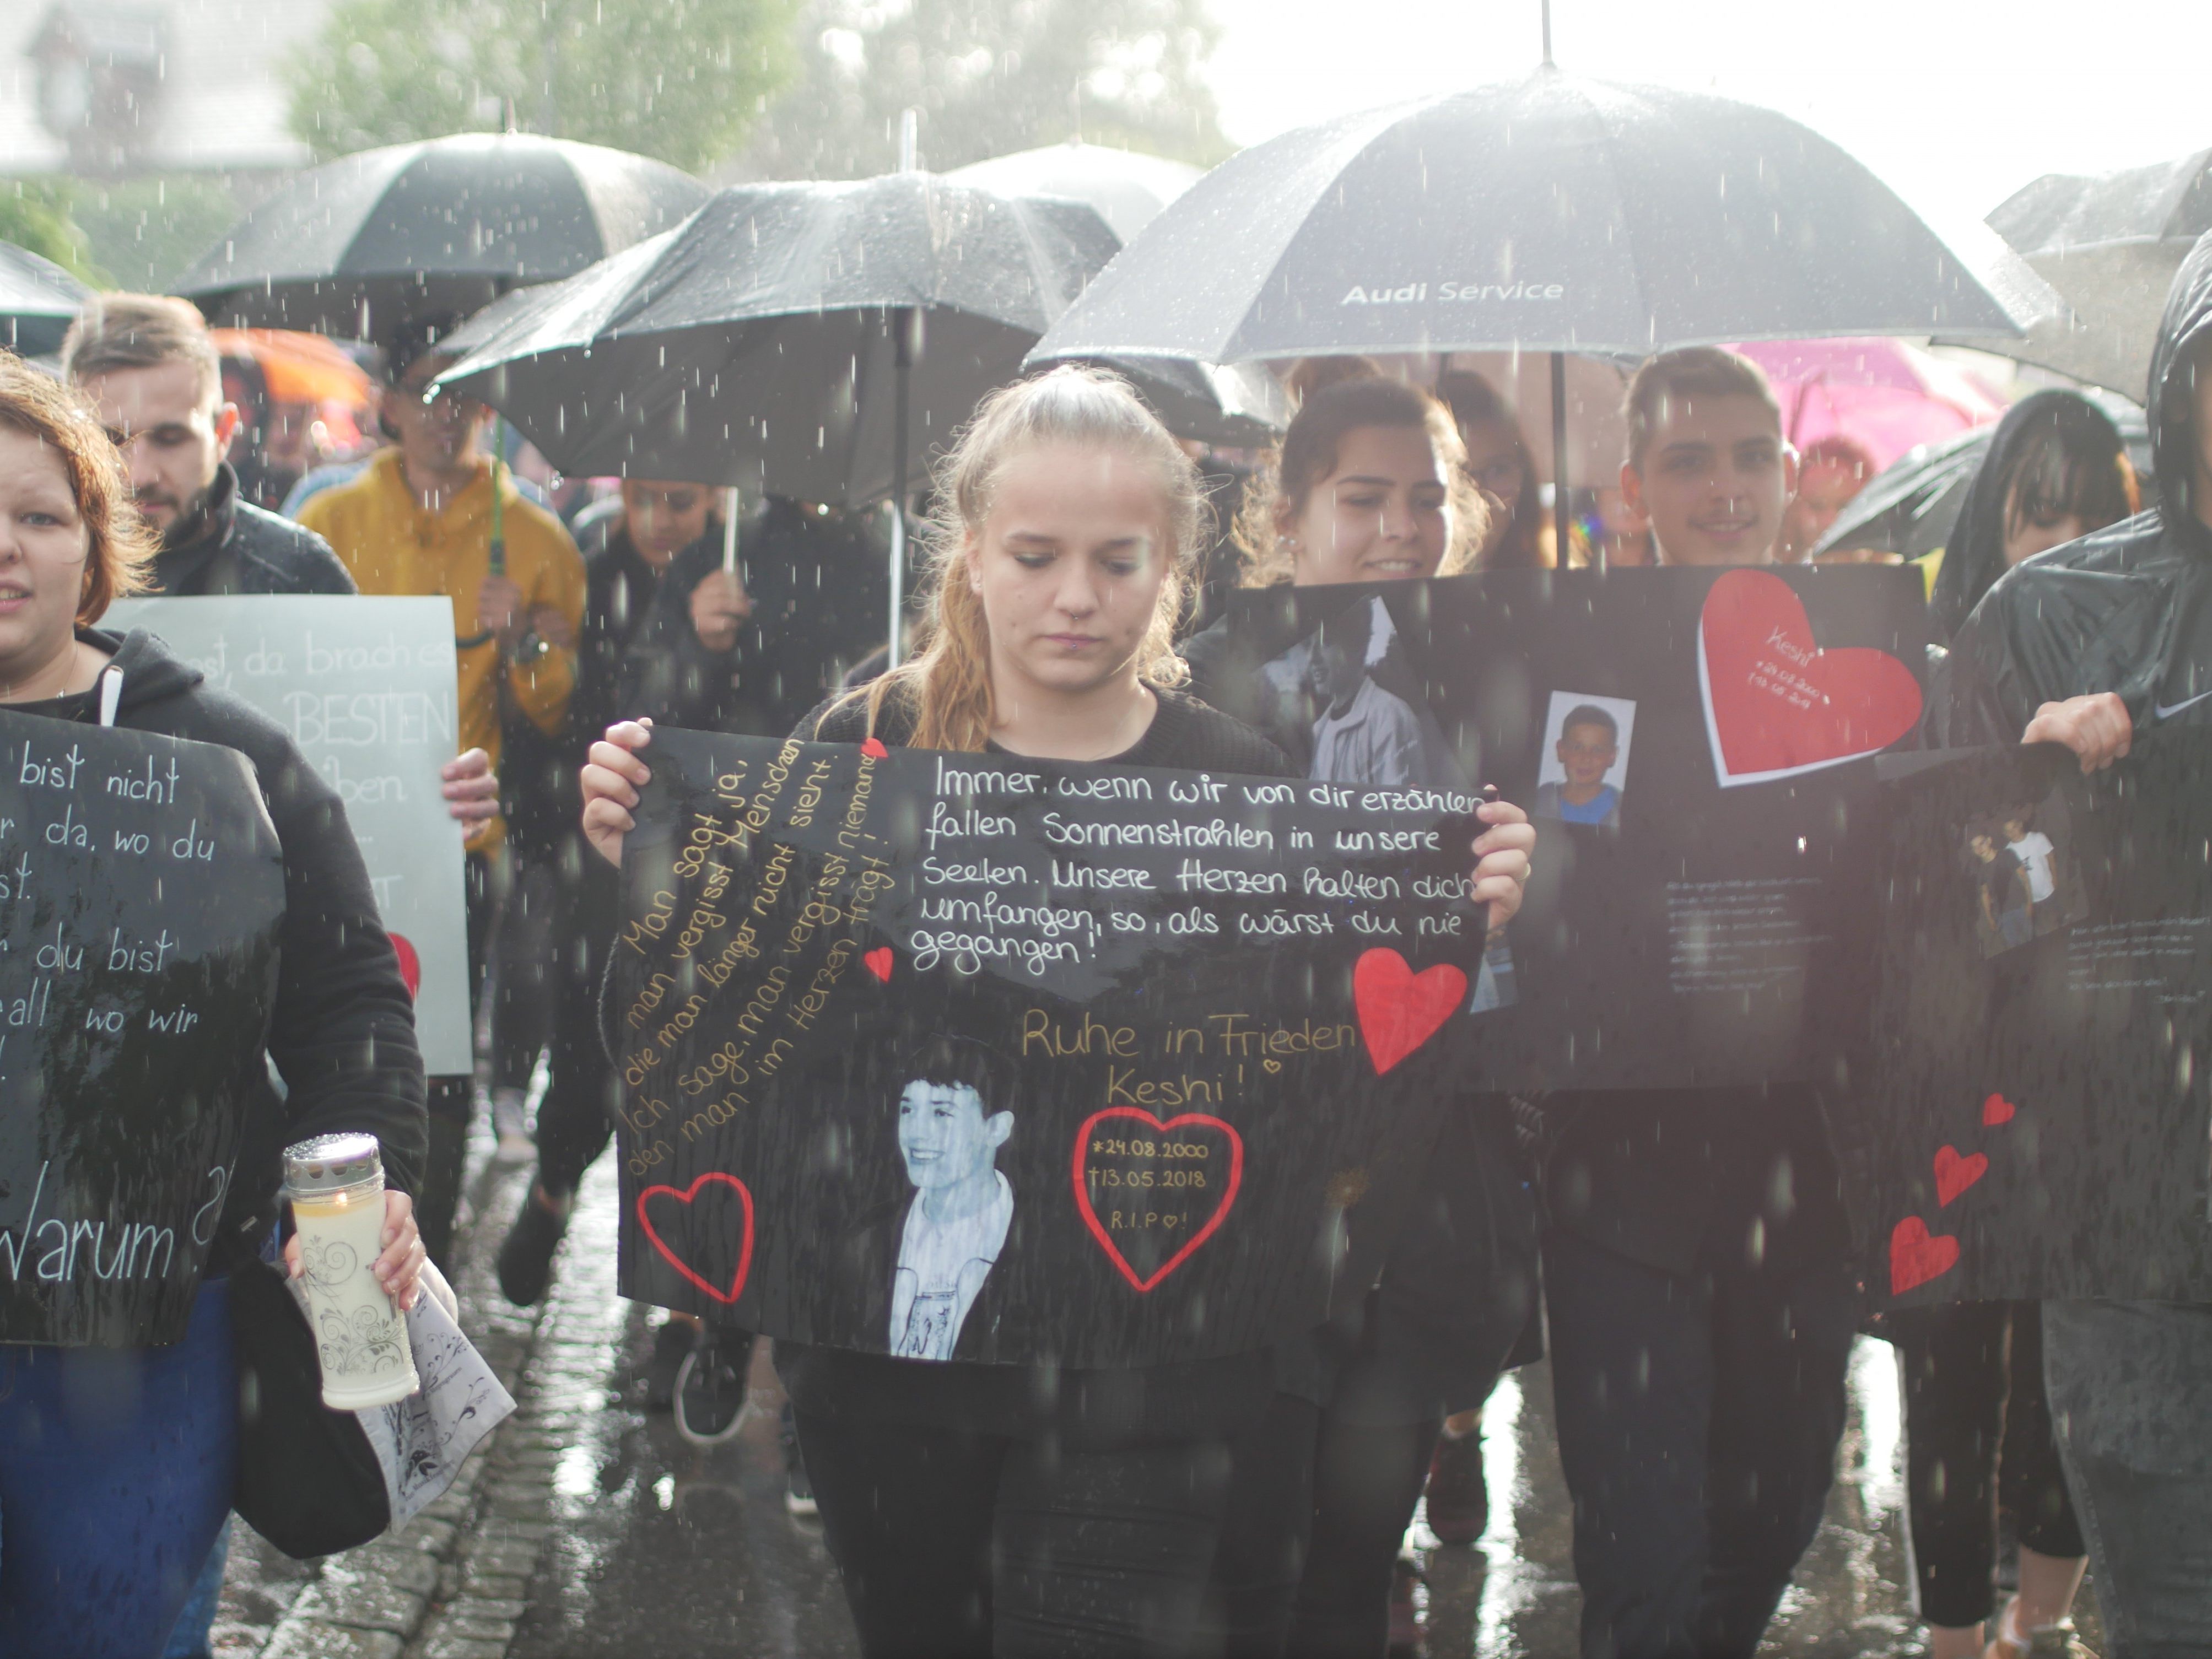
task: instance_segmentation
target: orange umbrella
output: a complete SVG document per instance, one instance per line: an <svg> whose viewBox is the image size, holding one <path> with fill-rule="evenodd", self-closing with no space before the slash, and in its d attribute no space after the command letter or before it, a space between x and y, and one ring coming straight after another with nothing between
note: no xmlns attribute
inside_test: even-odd
<svg viewBox="0 0 2212 1659"><path fill-rule="evenodd" d="M211 331L222 356L252 360L259 368L272 402L317 404L332 400L353 407L368 404L372 391L369 377L352 359L325 337L293 331L218 328Z"/></svg>

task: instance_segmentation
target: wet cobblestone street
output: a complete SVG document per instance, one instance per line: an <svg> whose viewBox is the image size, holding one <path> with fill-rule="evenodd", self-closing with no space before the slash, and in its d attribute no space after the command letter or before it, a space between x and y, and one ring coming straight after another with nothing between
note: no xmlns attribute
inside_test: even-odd
<svg viewBox="0 0 2212 1659"><path fill-rule="evenodd" d="M497 1302L488 1261L521 1192L522 1172L485 1167L479 1145L469 1261L457 1278L471 1329L489 1355L514 1367L520 1413L464 1476L465 1492L396 1540L313 1566L286 1562L240 1529L215 1646L226 1659L845 1659L859 1650L817 1522L787 1513L777 1384L767 1343L753 1355L751 1419L727 1445L699 1449L641 1404L654 1313L616 1297L615 1166L604 1159L587 1179L548 1302L534 1320ZM1577 1651L1570 1515L1553 1442L1548 1372L1540 1364L1504 1378L1486 1413L1485 1464L1492 1499L1490 1528L1476 1547L1444 1547L1416 1525L1425 1651L1432 1659L1569 1659ZM1825 1522L1761 1652L1776 1659L1864 1659L1922 1651L1905 1593L1901 1422L1894 1363L1887 1345L1863 1340L1853 1358L1850 1414ZM2091 1648L2096 1636L2092 1595L2081 1621Z"/></svg>

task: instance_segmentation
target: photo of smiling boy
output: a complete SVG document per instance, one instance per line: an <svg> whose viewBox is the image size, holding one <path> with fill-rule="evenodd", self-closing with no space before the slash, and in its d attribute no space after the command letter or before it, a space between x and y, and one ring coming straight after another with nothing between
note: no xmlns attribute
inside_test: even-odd
<svg viewBox="0 0 2212 1659"><path fill-rule="evenodd" d="M1621 789L1610 777L1622 757L1620 723L1607 709L1585 701L1571 707L1561 720L1553 753L1563 777L1540 783L1534 808L1534 816L1618 831L1620 826Z"/></svg>
<svg viewBox="0 0 2212 1659"><path fill-rule="evenodd" d="M905 1216L892 1281L888 1352L900 1358L946 1362L952 1358L960 1332L1005 1244L1012 1218L1015 1194L994 1159L1015 1127L1012 1111L994 1109L1007 1092L1006 1068L991 1051L971 1041L944 1037L925 1047L898 1101L898 1148L915 1194Z"/></svg>

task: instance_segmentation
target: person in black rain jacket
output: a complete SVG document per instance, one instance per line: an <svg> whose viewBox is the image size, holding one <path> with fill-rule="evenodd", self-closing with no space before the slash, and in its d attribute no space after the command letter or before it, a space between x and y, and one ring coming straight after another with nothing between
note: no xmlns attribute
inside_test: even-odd
<svg viewBox="0 0 2212 1659"><path fill-rule="evenodd" d="M2212 726L2212 234L2185 258L2171 290L2154 354L2147 401L2158 498L2149 510L2108 530L2048 551L2012 569L1989 592L1953 642L1944 698L1931 712L1932 736L1941 744L2054 740L2075 750L2086 772L2125 755L2136 732ZM2045 1304L2045 1377L2071 1493L2090 1549L2100 1609L2120 1656L2206 1654L2212 1625L2212 1304L2100 1301Z"/></svg>

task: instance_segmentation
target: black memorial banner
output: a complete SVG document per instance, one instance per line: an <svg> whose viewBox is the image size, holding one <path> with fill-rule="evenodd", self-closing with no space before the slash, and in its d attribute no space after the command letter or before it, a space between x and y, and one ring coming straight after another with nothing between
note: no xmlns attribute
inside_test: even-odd
<svg viewBox="0 0 2212 1659"><path fill-rule="evenodd" d="M925 1358L1112 1365L1178 1362L1253 1349L1311 1327L1370 1285L1455 1091L1447 1027L1468 1025L1485 924L1467 896L1475 801L1460 791L1359 789L1247 777L657 731L648 757L654 773L626 851L627 921L614 948L609 1019L622 1044L623 1293L799 1340Z"/></svg>
<svg viewBox="0 0 2212 1659"><path fill-rule="evenodd" d="M149 734L0 712L0 1341L131 1347L180 1339L228 1188L273 1001L285 890L281 851L246 759L232 750Z"/></svg>
<svg viewBox="0 0 2212 1659"><path fill-rule="evenodd" d="M1850 1111L1838 1115L1848 1196L1873 1249L1865 1277L1879 1304L2086 1297L2212 1300L2212 732L2151 731L2111 770L2082 777L2072 754L2050 744L1900 759L1924 763L1883 786L1889 811L1871 1062Z"/></svg>
<svg viewBox="0 0 2212 1659"><path fill-rule="evenodd" d="M1518 997L1511 1042L1489 1041L1470 1053L1468 1079L1489 1088L1529 1091L1735 1085L1814 1076L1864 1022L1873 949L1874 755L1910 738L1921 712L1927 641L1919 574L1892 568L1765 568L1554 573L1528 571L1376 586L1270 589L1237 595L1222 653L1204 666L1200 694L1266 731L1316 775L1382 784L1495 785L1534 817L1540 837L1526 903L1494 965Z"/></svg>

